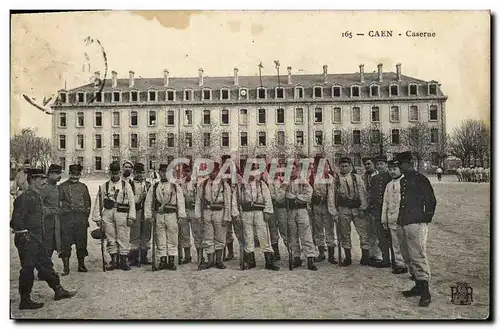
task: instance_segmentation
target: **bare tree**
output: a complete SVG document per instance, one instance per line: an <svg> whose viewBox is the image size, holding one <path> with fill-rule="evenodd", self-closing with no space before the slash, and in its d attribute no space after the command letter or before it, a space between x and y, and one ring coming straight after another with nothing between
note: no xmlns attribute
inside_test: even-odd
<svg viewBox="0 0 500 329"><path fill-rule="evenodd" d="M430 146L431 138L431 130L429 126L425 123L417 123L405 128L401 132L401 144L406 150L411 152L415 159L417 163L417 172L420 168L420 165L423 160L427 160L429 158L431 150Z"/></svg>
<svg viewBox="0 0 500 329"><path fill-rule="evenodd" d="M198 157L202 157L214 159L219 160L222 155L223 151L222 144L222 132L220 128L215 123L210 125L198 125L193 131L192 140L192 144L193 156Z"/></svg>
<svg viewBox="0 0 500 329"><path fill-rule="evenodd" d="M462 160L462 163L467 166L471 164L471 160L475 163L478 159L483 166L484 159L489 162L490 144L490 129L484 121L468 119L464 121L456 128L453 131L449 138L448 147L450 154Z"/></svg>
<svg viewBox="0 0 500 329"><path fill-rule="evenodd" d="M43 169L47 169L53 159L53 146L49 138L41 137L37 136L32 128L25 128L19 133L10 138L10 155L12 160L17 165L26 160L30 161L32 166L40 165Z"/></svg>
<svg viewBox="0 0 500 329"><path fill-rule="evenodd" d="M364 156L385 155L389 151L391 143L391 136L382 130L379 124L372 123L360 131L360 140L361 144L360 153Z"/></svg>

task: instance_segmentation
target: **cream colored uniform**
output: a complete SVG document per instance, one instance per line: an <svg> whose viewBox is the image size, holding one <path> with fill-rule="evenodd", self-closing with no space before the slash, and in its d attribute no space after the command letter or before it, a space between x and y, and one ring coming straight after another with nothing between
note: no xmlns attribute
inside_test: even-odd
<svg viewBox="0 0 500 329"><path fill-rule="evenodd" d="M286 191L288 187L288 185L279 180L275 180L268 184L270 193L274 207L274 213L270 216L270 220L269 224L271 243L276 245L279 241L279 236L281 236L285 245L288 246L287 225Z"/></svg>
<svg viewBox="0 0 500 329"><path fill-rule="evenodd" d="M151 223L146 221L143 215L143 209L136 209L136 220L134 224L130 230L130 242L132 250L138 250L140 246L142 250L149 250L150 245L151 233ZM136 205L142 203L144 207L144 205L149 183L146 182L146 180L141 181L133 180L133 189L135 193L135 201ZM141 236L141 221L143 226L143 231Z"/></svg>
<svg viewBox="0 0 500 329"><path fill-rule="evenodd" d="M136 219L135 196L129 183L121 178L115 182L108 180L109 188L106 191L106 183L100 185L98 193L95 200L92 217L94 222L99 222L102 218L103 227L106 235L107 243L107 252L110 254L128 255L130 248L130 227L134 224ZM116 205L112 209L104 209L104 198L112 200ZM116 204L120 205L128 205L129 208L127 212L119 212ZM101 210L98 205L103 206L101 219Z"/></svg>
<svg viewBox="0 0 500 329"><path fill-rule="evenodd" d="M191 230L194 240L194 244L196 249L201 248L202 239L201 228L200 222L196 219L195 212L196 195L197 189L196 182L192 180L188 182L181 183L181 187L184 195L186 208L186 218L182 221L181 225L182 235L181 248L190 248L191 244Z"/></svg>
<svg viewBox="0 0 500 329"><path fill-rule="evenodd" d="M155 194L155 185L151 186L148 192L145 203L145 218L150 219L156 216L156 236L155 236L157 248L157 257L178 256L178 235L179 229L177 220L186 218L186 213L184 195L180 186L174 183L166 181L167 182L159 182L156 188ZM164 206L169 208L168 212L164 210Z"/></svg>
<svg viewBox="0 0 500 329"><path fill-rule="evenodd" d="M330 187L330 183L322 182L316 182L313 187L313 201L317 198L319 198L320 204L312 204L313 212L313 218L312 222L313 228L315 245L319 247L321 246L325 246L325 241L327 247L336 247L337 244L334 226L333 218L328 210L327 199ZM333 177L329 175L329 180L332 181Z"/></svg>

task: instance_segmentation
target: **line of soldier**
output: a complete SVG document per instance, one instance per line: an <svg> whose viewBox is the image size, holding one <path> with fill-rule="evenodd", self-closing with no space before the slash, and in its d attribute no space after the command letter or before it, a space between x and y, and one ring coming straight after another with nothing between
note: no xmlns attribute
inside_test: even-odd
<svg viewBox="0 0 500 329"><path fill-rule="evenodd" d="M469 167L464 167L460 166L456 171L457 178L459 182L490 182L490 168L484 168L481 166L471 166Z"/></svg>

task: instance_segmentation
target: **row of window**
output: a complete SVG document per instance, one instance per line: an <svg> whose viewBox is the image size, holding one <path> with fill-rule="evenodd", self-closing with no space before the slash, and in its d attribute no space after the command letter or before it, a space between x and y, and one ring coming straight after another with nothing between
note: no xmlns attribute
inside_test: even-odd
<svg viewBox="0 0 500 329"><path fill-rule="evenodd" d="M88 93L84 91L80 91L76 93L76 102L80 103L95 102L99 103L104 102L103 92L98 92ZM140 102L141 95L139 91L129 91L125 92L117 91L113 91L110 98L111 102L122 102L122 94L127 92L130 102ZM146 92L146 98L142 101L154 102L159 101L158 90L150 90ZM369 93L370 97L380 97L380 85L375 83L369 86ZM395 82L389 85L389 96L400 96L400 86ZM324 98L324 87L320 86L314 86L312 94L312 98ZM213 100L213 90L206 88L201 91L201 100ZM360 97L362 87L358 85L352 85L350 88L350 97ZM265 87L259 87L257 90L257 99L268 99L269 93ZM275 87L274 99L285 99L285 87ZM222 88L219 92L219 100L230 100L230 90L226 88ZM298 86L294 88L294 99L300 99L304 98L304 87ZM249 100L249 93L247 88L239 88L238 100ZM408 85L408 94L411 96L418 96L418 84L412 83ZM165 101L176 101L176 90L166 90ZM194 91L186 88L183 92L183 101L192 101ZM342 86L332 86L332 97L342 97ZM428 95L437 95L437 83L428 83ZM60 101L63 103L68 103L68 97L67 92L60 92Z"/></svg>
<svg viewBox="0 0 500 329"><path fill-rule="evenodd" d="M342 130L333 130L333 145L341 145L347 142L343 138L352 138L351 140L354 145L361 145L361 130L356 129L352 131L352 136L342 136ZM267 132L261 131L257 135L257 146L264 147L268 145ZM314 146L322 146L324 142L324 133L320 130L314 131ZM400 129L391 129L391 144L396 145L400 144ZM373 129L371 132L370 142L373 144L379 144L381 134L379 129ZM295 145L300 146L304 146L304 131L298 130L295 133ZM221 132L221 147L230 147L230 136L229 132ZM131 133L129 147L134 149L139 147L139 135L135 133ZM82 134L78 134L76 140L76 149L81 150L85 149L85 136ZM184 133L184 146L188 148L193 147L193 133ZM248 132L240 132L240 147L248 147L249 143ZM174 133L168 133L166 140L167 147L174 148L176 143L176 137ZM101 134L94 134L94 149L103 149L103 143ZM120 134L112 134L112 148L116 149L121 147L121 138ZM438 143L439 139L439 130L436 128L431 128L430 143ZM275 137L278 141L278 145L284 146L286 139L284 131L278 131ZM207 147L211 147L211 133L205 132L203 135L203 146ZM148 133L148 147L153 148L156 144L156 133ZM63 150L67 148L66 141L66 135L59 135L59 149Z"/></svg>
<svg viewBox="0 0 500 329"><path fill-rule="evenodd" d="M389 118L390 122L400 122L400 108L397 106L391 106L389 113ZM351 123L361 123L361 111L359 107L353 107L351 110ZM409 121L420 121L418 106L409 106ZM323 108L314 108L314 123L324 123L324 113ZM257 124L267 124L267 109L258 109L257 114ZM338 107L333 108L332 123L342 123L342 109ZM304 124L304 108L296 108L294 119L296 124ZM148 126L157 126L157 110L150 110L148 113ZM138 111L130 111L130 127L139 127L139 118ZM220 123L224 125L230 124L230 111L224 108L221 112ZM285 115L284 109L280 108L276 110L275 123L284 125ZM431 105L429 109L429 121L438 121L438 109L436 105ZM376 106L371 108L371 122L380 122L380 108ZM175 112L168 109L166 117L166 126L175 126ZM94 127L103 127L103 112L95 112L94 117ZM193 110L184 110L184 125L192 125L193 119ZM85 127L85 112L77 112L76 119L76 127ZM115 110L112 114L112 127L119 127L121 123L120 112ZM248 111L245 109L240 109L239 124L246 125L248 122ZM202 123L208 125L212 123L210 110L203 110L202 115ZM59 112L59 128L67 127L67 118L65 112Z"/></svg>

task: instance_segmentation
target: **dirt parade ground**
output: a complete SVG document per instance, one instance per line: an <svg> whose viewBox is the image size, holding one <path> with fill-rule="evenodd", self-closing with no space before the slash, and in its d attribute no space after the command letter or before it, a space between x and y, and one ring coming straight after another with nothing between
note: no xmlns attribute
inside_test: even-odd
<svg viewBox="0 0 500 329"><path fill-rule="evenodd" d="M457 183L455 177L445 177L442 183L431 177L437 200L436 214L429 228L428 251L432 275L431 284L432 304L427 308L418 307L418 297L406 298L399 292L414 286L408 274L394 275L390 269L379 269L359 265L360 253L358 237L353 226L353 265L346 268L324 262L318 264L318 272L309 271L306 267L288 271L286 247L280 242L282 256L280 272L265 270L263 255L257 250L257 268L247 271L239 271L237 241L235 246L236 258L226 264L228 269L220 270L214 268L199 272L195 263L179 266L177 271L151 271L151 266L144 266L127 272L119 270L103 273L101 267L100 242L89 237L88 273L78 273L76 257L73 250L70 275L60 279L65 289L78 290L78 294L70 300L53 301L53 292L45 282L36 280L32 294L33 300L46 303L42 309L19 311L18 279L20 266L17 251L11 237L10 290L11 317L19 319L309 319L483 319L489 316L490 262L490 185L485 183ZM450 302L451 292L450 286L459 281L469 283L473 290L474 302L470 305L455 305ZM88 185L93 202L100 180L84 180ZM55 268L58 273L62 273L62 261L54 256ZM92 222L88 232L97 226Z"/></svg>

